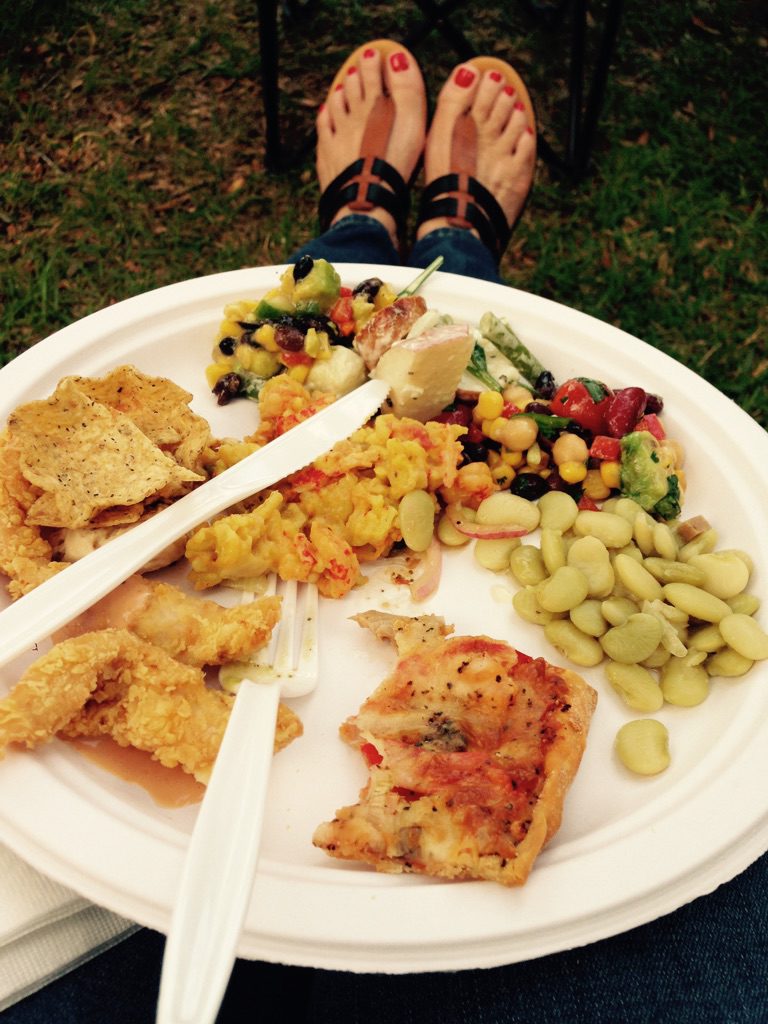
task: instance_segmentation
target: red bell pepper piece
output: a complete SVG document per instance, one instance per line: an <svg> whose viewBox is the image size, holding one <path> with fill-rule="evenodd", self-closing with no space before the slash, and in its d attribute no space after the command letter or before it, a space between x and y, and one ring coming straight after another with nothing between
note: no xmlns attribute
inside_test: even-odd
<svg viewBox="0 0 768 1024"><path fill-rule="evenodd" d="M666 433L662 424L658 417L653 413L648 413L639 419L634 428L635 432L646 431L652 434L658 440L665 440Z"/></svg>
<svg viewBox="0 0 768 1024"><path fill-rule="evenodd" d="M373 743L367 742L361 745L360 750L367 762L371 766L375 766L379 764L383 761L383 756L377 749Z"/></svg>
<svg viewBox="0 0 768 1024"><path fill-rule="evenodd" d="M341 295L332 306L329 312L329 317L337 326L342 336L348 336L355 333L355 323L353 307L353 301L351 295Z"/></svg>
<svg viewBox="0 0 768 1024"><path fill-rule="evenodd" d="M602 435L598 435L594 439L589 451L589 457L603 461L620 461L621 455L621 443L619 438Z"/></svg>

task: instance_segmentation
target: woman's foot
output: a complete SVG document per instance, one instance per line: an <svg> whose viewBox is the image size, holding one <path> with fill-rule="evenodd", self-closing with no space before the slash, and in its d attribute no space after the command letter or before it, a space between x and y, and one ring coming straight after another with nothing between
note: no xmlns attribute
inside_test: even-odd
<svg viewBox="0 0 768 1024"><path fill-rule="evenodd" d="M521 214L533 182L536 157L536 132L533 108L525 86L515 71L503 61L482 57L457 66L440 93L425 147L424 170L427 189L445 175L457 175L459 191L466 188L466 179L474 179L494 197L506 222L507 232L499 223L497 256L503 251L510 231ZM455 215L429 215L442 209L440 205L427 203L417 233L418 239L439 227L454 226L466 227L488 244L475 222L481 223L473 210L467 217L466 198L459 196ZM456 190L433 188L433 198L457 196ZM481 196L475 205L469 196L469 204L482 208Z"/></svg>
<svg viewBox="0 0 768 1024"><path fill-rule="evenodd" d="M411 178L423 151L426 129L426 92L421 72L415 59L401 44L388 40L376 40L359 47L341 68L317 117L317 172L321 193L359 157L380 158L397 171L406 184ZM330 224L353 212L364 212L383 224L396 245L398 224L393 213L381 206L352 201L339 207L330 217Z"/></svg>

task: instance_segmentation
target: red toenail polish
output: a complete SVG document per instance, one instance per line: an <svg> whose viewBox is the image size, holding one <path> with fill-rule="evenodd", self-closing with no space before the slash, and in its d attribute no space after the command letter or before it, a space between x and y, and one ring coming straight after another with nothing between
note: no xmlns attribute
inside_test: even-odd
<svg viewBox="0 0 768 1024"><path fill-rule="evenodd" d="M495 70L491 72L489 76L492 81L497 82L502 81L502 74L498 71Z"/></svg>
<svg viewBox="0 0 768 1024"><path fill-rule="evenodd" d="M523 111L525 108L524 104L519 100L517 101L516 101L514 105L514 109L519 111Z"/></svg>
<svg viewBox="0 0 768 1024"><path fill-rule="evenodd" d="M393 53L390 57L390 65L393 71L397 72L407 70L409 65L407 57L404 52L398 51L400 52Z"/></svg>
<svg viewBox="0 0 768 1024"><path fill-rule="evenodd" d="M343 89L343 85L342 83L338 83L335 87L335 91L338 91Z"/></svg>
<svg viewBox="0 0 768 1024"><path fill-rule="evenodd" d="M475 72L465 67L459 67L455 73L454 80L455 84L462 88L466 88L471 85L475 78Z"/></svg>
<svg viewBox="0 0 768 1024"><path fill-rule="evenodd" d="M510 85L506 85L503 90L506 95L510 96L514 95L515 91L513 87Z"/></svg>
<svg viewBox="0 0 768 1024"><path fill-rule="evenodd" d="M357 73L357 68L354 66L350 66L347 71L348 76L349 75Z"/></svg>
<svg viewBox="0 0 768 1024"><path fill-rule="evenodd" d="M530 125L526 125L526 130L529 134L534 135L534 130Z"/></svg>
<svg viewBox="0 0 768 1024"><path fill-rule="evenodd" d="M367 48L363 53L363 57L369 59L375 56L376 51L372 48Z"/></svg>

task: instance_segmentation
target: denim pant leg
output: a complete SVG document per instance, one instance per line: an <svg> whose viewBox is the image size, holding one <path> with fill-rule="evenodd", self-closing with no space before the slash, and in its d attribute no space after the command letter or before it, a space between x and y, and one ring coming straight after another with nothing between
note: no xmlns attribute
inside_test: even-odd
<svg viewBox="0 0 768 1024"><path fill-rule="evenodd" d="M505 283L500 275L497 264L489 249L469 231L461 228L447 227L435 229L414 244L409 261L412 266L424 268L440 255L445 259L440 270L500 284Z"/></svg>
<svg viewBox="0 0 768 1024"><path fill-rule="evenodd" d="M363 214L352 214L343 218L323 234L298 249L287 258L287 262L292 263L305 254L334 263L367 263L379 265L400 265L401 261L387 231L376 219ZM470 232L460 228L445 227L435 230L415 243L408 262L410 266L425 268L440 254L445 258L441 270L496 283L503 283L495 260L485 245Z"/></svg>
<svg viewBox="0 0 768 1024"><path fill-rule="evenodd" d="M374 218L361 214L350 214L340 220L322 235L299 248L287 258L287 263L293 263L303 255L309 255L316 259L324 259L332 263L367 263L381 265L399 265L401 261L388 233L382 224Z"/></svg>

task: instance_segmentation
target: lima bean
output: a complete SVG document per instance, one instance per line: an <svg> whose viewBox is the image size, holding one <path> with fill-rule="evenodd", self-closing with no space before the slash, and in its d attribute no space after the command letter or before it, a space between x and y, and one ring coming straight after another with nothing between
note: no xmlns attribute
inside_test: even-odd
<svg viewBox="0 0 768 1024"><path fill-rule="evenodd" d="M762 629L757 621L749 615L731 613L720 620L718 625L721 633L727 645L747 659L754 661L768 659L768 636Z"/></svg>
<svg viewBox="0 0 768 1024"><path fill-rule="evenodd" d="M647 776L655 775L665 770L670 765L669 740L668 729L656 719L637 719L627 723L619 729L615 742L615 748L618 756L624 766L634 773Z"/></svg>

